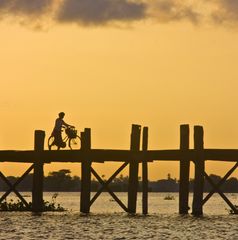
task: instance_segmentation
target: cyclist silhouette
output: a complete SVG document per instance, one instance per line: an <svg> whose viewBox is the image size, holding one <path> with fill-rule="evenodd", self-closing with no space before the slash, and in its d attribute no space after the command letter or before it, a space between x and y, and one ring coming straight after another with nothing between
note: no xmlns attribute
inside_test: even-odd
<svg viewBox="0 0 238 240"><path fill-rule="evenodd" d="M60 116L56 119L55 124L53 131L51 135L52 136L54 137L54 144L59 147L64 148L66 147L66 143L63 141L61 133L62 133L62 128L73 127L75 126L70 125L65 122L64 123L63 117L64 119L65 113L63 112L61 112L57 115Z"/></svg>

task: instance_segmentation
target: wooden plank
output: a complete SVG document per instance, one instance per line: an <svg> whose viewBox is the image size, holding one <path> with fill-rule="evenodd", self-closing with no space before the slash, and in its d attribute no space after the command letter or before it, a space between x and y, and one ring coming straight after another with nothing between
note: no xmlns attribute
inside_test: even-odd
<svg viewBox="0 0 238 240"><path fill-rule="evenodd" d="M80 205L80 211L83 213L89 213L90 211L90 205L91 185L91 159L88 158L84 158L81 164L81 186ZM85 156L87 156L86 152L90 151L91 147L91 129L89 128L85 128L84 132L81 133L81 150L85 152Z"/></svg>
<svg viewBox="0 0 238 240"><path fill-rule="evenodd" d="M181 154L186 154L190 156L188 157L192 160L194 152L190 150L191 151L181 153L181 151L177 149L171 150L149 150L145 153L142 151L137 151L123 150L101 149L91 149L86 152L82 150L64 150L56 151L58 150L52 151L46 150L41 153L41 158L44 163L57 162L82 162L86 158L92 159L94 163L95 162L103 162L107 161L116 162L134 161L135 158L141 163L143 158L149 161L158 160L169 161L173 161L171 160L177 161L181 158ZM34 151L0 151L0 162L15 162L30 163L34 163L35 155Z"/></svg>
<svg viewBox="0 0 238 240"><path fill-rule="evenodd" d="M237 162L238 158L238 149L204 149L204 158L207 160L223 161L226 162Z"/></svg>
<svg viewBox="0 0 238 240"><path fill-rule="evenodd" d="M138 184L138 175L139 161L136 161L139 159L133 159L133 161L130 161L129 166L129 173L128 192L128 212L132 214L135 214L136 212L137 198ZM132 125L131 140L131 142L130 149L132 153L139 151L140 147L140 140L141 130L141 126L137 125Z"/></svg>
<svg viewBox="0 0 238 240"><path fill-rule="evenodd" d="M215 190L222 198L230 207L236 215L237 213L238 215L238 210L225 195L219 188L218 186L214 184L210 177L205 173L205 176L207 180Z"/></svg>
<svg viewBox="0 0 238 240"><path fill-rule="evenodd" d="M3 172L0 172L0 176L5 182L9 187L9 189L2 195L0 199L0 204L13 190L16 194L17 191L16 188L17 186L25 177L26 176L31 172L34 166L35 165L31 165L21 177L13 184L11 184L8 180L2 173ZM29 207L29 205L23 197L20 198L25 205L25 206ZM21 199L23 198L24 200ZM16 195L18 195L17 193Z"/></svg>
<svg viewBox="0 0 238 240"><path fill-rule="evenodd" d="M33 171L33 178L32 197L32 211L35 212L42 212L43 210L43 183L44 177L43 166L44 164L41 157L41 153L44 149L45 132L40 130L36 130L35 133L35 140L34 144L35 152L35 159Z"/></svg>
<svg viewBox="0 0 238 240"><path fill-rule="evenodd" d="M103 191L103 190L107 188L108 186L115 178L128 164L128 162L124 162L126 163L123 163L121 167L119 167L109 179L105 182L102 180L99 182L103 185L101 187L93 197L90 202L90 206L92 206L92 205ZM92 167L91 166L91 170L94 175L97 179L100 178L100 177Z"/></svg>
<svg viewBox="0 0 238 240"><path fill-rule="evenodd" d="M82 149L83 150L63 150L56 152L58 151L51 151L48 156L48 160L53 162L57 161L58 162L66 162L64 161L71 162L81 162L85 159L91 159L91 161L96 162L102 163L106 161L120 162L124 162L125 161L130 160L131 154L129 150L121 150L101 149L89 149L86 151Z"/></svg>
<svg viewBox="0 0 238 240"><path fill-rule="evenodd" d="M105 149L91 149L90 151L84 152L81 150L65 150L46 152L44 154L46 160L53 162L82 162L86 158L92 159L92 162L124 162L128 161L128 162L132 161L132 163L135 159L139 162L142 162L143 157L148 161L160 160L167 161L179 161L183 155L188 155L191 160L194 155L194 151L181 152L179 149L169 150L149 150L145 153L142 151L119 150Z"/></svg>
<svg viewBox="0 0 238 240"><path fill-rule="evenodd" d="M82 150L68 150L52 151L46 150L38 154L38 156L41 155L42 163L61 162L82 162L86 158L92 159L93 162L117 162L134 161L136 158L140 163L144 159L149 162L156 161L180 161L181 158L187 158L191 160L195 159L196 151L192 149L186 151L182 151L179 149L155 150L149 150L145 153L142 151L133 152L129 150L98 149L92 149L86 152ZM238 149L204 149L203 152L204 156L204 160L216 161L227 162L237 162L238 158ZM34 163L35 159L35 151L31 150L24 151L2 150L0 153L0 162L9 162L30 163Z"/></svg>
<svg viewBox="0 0 238 240"><path fill-rule="evenodd" d="M226 174L217 184L216 186L217 186L218 189L224 182L225 184L225 182L232 173L236 170L238 166L238 161ZM203 205L205 204L216 191L214 188L213 188L210 193L208 193L206 197L203 200Z"/></svg>
<svg viewBox="0 0 238 240"><path fill-rule="evenodd" d="M145 158L143 158L142 165L142 212L144 215L148 214L148 163ZM146 151L148 150L148 127L144 127L143 130L142 146L142 150L145 155L146 155Z"/></svg>
<svg viewBox="0 0 238 240"><path fill-rule="evenodd" d="M0 162L18 162L29 163L33 163L34 161L35 154L33 150L21 151L6 150L2 150L1 152L0 150Z"/></svg>
<svg viewBox="0 0 238 240"><path fill-rule="evenodd" d="M189 181L190 163L190 159L186 158L187 157L182 157L180 160L180 172L179 191L179 213L182 214L188 214L189 206L188 201L189 203ZM187 151L189 148L189 125L185 124L187 125L181 125L180 128L180 150L183 151Z"/></svg>
<svg viewBox="0 0 238 240"><path fill-rule="evenodd" d="M198 216L203 214L203 203L202 205L203 200L203 196L204 178L205 160L204 162L203 149L204 148L203 137L204 135L202 126L194 126L194 148L196 151L196 158L194 159L195 167L195 173L194 184L193 195L192 214Z"/></svg>
<svg viewBox="0 0 238 240"><path fill-rule="evenodd" d="M0 172L0 176L7 185L9 186L9 190L4 194L3 195L0 200L0 204L5 198L6 200L7 195L11 192L13 191L25 206L29 209L30 207L28 203L15 188L15 186L13 186L9 180L4 176L2 172Z"/></svg>
<svg viewBox="0 0 238 240"><path fill-rule="evenodd" d="M93 168L91 168L91 170L94 175L101 185L104 186L104 187L107 191L113 198L121 207L124 211L128 212L128 209L127 208L121 201L114 193L109 187L108 184L105 183Z"/></svg>

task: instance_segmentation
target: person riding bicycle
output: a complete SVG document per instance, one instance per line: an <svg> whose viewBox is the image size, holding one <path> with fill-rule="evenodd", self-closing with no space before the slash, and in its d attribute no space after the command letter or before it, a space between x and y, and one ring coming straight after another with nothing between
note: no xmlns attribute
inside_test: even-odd
<svg viewBox="0 0 238 240"><path fill-rule="evenodd" d="M62 148L66 147L66 143L63 141L61 133L62 132L62 128L73 127L75 126L70 125L65 122L64 123L63 117L64 119L65 113L63 112L61 112L57 115L60 116L56 119L54 128L52 133L51 136L54 136L54 144L58 146L58 147L62 147Z"/></svg>

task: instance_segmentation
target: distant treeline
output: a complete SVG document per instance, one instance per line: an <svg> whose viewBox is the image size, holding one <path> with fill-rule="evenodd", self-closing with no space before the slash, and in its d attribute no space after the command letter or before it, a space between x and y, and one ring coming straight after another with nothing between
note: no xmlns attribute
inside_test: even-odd
<svg viewBox="0 0 238 240"><path fill-rule="evenodd" d="M67 169L61 169L63 170L50 172L47 176L44 177L44 191L64 191L68 192L79 191L81 190L81 182L80 177L76 176L71 176L71 172ZM167 179L163 179L155 181L149 181L149 192L178 192L179 188L179 181L172 177L169 173ZM110 185L110 189L116 192L126 192L128 188L128 176L121 175L114 179ZM221 190L224 192L230 192L234 193L238 192L238 178L231 177L222 185ZM28 174L24 179L16 188L20 191L32 191L32 184L33 174ZM92 191L97 191L101 186L99 182L92 178L92 183L91 185ZM0 191L5 191L9 188L4 181L0 178ZM221 177L217 175L211 174L210 177L214 183L218 183L221 179ZM209 183L205 179L204 191L208 193L212 189ZM7 179L12 183L16 182L20 177L8 176ZM194 190L193 189L193 179L190 179L190 191ZM142 188L142 183L140 178L139 183L139 192ZM104 176L101 177L104 178Z"/></svg>

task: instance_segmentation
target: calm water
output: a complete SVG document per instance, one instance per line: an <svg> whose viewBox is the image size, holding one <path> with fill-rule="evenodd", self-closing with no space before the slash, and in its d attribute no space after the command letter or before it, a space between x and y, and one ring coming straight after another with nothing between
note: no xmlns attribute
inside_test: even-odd
<svg viewBox="0 0 238 240"><path fill-rule="evenodd" d="M149 215L145 217L141 214L141 196L139 193L138 212L137 216L129 216L125 213L120 208L107 193L103 193L95 203L91 209L92 213L87 217L79 213L79 193L59 193L57 200L63 207L68 209L68 211L55 213L51 212L43 213L40 217L29 212L18 213L16 212L0 212L0 239L82 239L154 239L234 239L238 239L238 215L232 215L228 214L227 206L218 195L214 195L207 203L204 208L204 216L200 218L193 217L192 215L182 216L178 215L178 193L170 193L176 199L172 200L163 200L167 193L150 193L149 198ZM229 199L236 204L238 203L238 194L228 194ZM127 201L127 194L123 193L117 193L117 195L125 204ZM52 193L44 193L44 199L51 201ZM14 199L14 195L8 198ZM30 200L30 196L25 198ZM23 195L29 195L28 192Z"/></svg>

